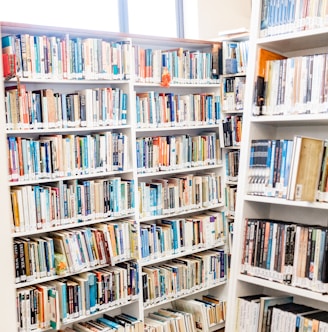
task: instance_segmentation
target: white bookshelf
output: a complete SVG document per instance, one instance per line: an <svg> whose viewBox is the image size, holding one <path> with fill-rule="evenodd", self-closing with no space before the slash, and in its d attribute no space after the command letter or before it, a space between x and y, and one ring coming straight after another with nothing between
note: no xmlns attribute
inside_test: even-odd
<svg viewBox="0 0 328 332"><path fill-rule="evenodd" d="M139 172L137 168L136 143L138 138L147 137L181 135L199 136L205 133L213 133L218 137L222 136L220 122L186 124L178 126L139 128L136 121L136 94L151 91L180 95L189 94L210 94L214 96L220 94L220 85L218 80L202 80L183 83L173 83L168 87L161 87L159 82L137 82L133 74L125 79L96 79L92 80L70 79L20 78L19 82L27 87L27 90L34 90L52 88L60 93L72 93L84 89L103 88L108 87L121 89L128 96L127 123L110 125L63 128L6 130L4 91L5 87L17 85L17 79L4 80L0 87L2 113L0 121L2 134L0 139L2 158L6 162L0 177L2 192L0 208L3 212L1 251L0 258L8 272L1 274L0 288L6 302L3 308L2 326L9 331L17 330L15 292L25 287L57 280L61 276L54 275L26 282L15 283L13 249L13 243L23 237L37 237L64 230L74 231L80 227L93 227L97 224L105 222L112 223L131 219L135 220L138 231L138 258L125 258L124 260L137 262L140 276L143 267L166 263L173 259L213 249L224 249L226 240L223 236L216 242L209 245L205 243L198 247L154 259L142 260L139 228L141 224L155 222L161 218L187 218L212 210L219 213L224 211L224 196L223 184L225 180L224 164L219 159L208 163L159 171ZM69 181L74 182L88 180L93 180L115 177L133 181L135 209L112 215L108 217L91 218L63 225L59 224L50 228L13 232L11 225L12 216L9 193L11 188L47 184L60 185ZM49 135L86 135L103 133L105 132L124 133L128 139L127 156L128 161L122 170L112 170L100 172L66 175L58 178L32 179L8 182L7 163L7 137L36 138ZM221 194L220 198L193 209L178 209L162 215L141 217L139 211L138 185L142 182L188 174L203 175L210 173L222 177L218 187ZM8 23L1 23L1 36L22 33L62 37L67 34L71 37L98 38L109 41L118 41L129 40L130 45L164 50L181 47L185 49L211 51L212 42L132 36L98 31L93 31ZM141 278L139 276L139 295L118 303L89 316L82 316L70 320L64 324L60 324L57 328L70 326L76 321L88 320L101 315L105 312L114 315L124 312L143 320L148 311L161 307L172 307L172 302L179 297L190 298L201 298L202 294L214 294L223 300L227 299L227 287L226 276L221 280L188 290L162 301L157 300L150 306L144 306L143 302ZM132 50L127 60L132 71L134 67ZM107 265L100 264L94 267L84 268L84 273ZM72 275L77 275L80 271L66 273L63 277L68 278ZM222 322L217 328L222 328Z"/></svg>
<svg viewBox="0 0 328 332"><path fill-rule="evenodd" d="M327 138L327 113L319 114L302 114L298 115L256 116L253 112L254 89L256 78L257 51L259 47L267 49L289 57L327 52L327 44L326 40L327 28L322 28L300 31L261 38L259 29L261 17L261 6L264 1L257 0L252 3L252 11L249 61L247 71L247 78L245 110L243 116L243 132L240 156L241 161L238 182L237 205L234 226L234 243L241 244L233 247L230 277L228 310L229 314L226 326L227 331L237 331L236 325L238 297L249 295L264 293L269 296L278 295L292 295L296 303L304 303L327 311L328 303L325 296L309 290L291 286L286 284L272 281L268 278L263 278L240 273L243 254L243 246L245 234L245 219L250 218L282 220L289 221L306 225L317 224L327 227L326 211L327 203L296 201L291 201L284 199L269 197L248 195L248 174L251 143L252 139L293 139L294 135L302 135L321 138Z"/></svg>

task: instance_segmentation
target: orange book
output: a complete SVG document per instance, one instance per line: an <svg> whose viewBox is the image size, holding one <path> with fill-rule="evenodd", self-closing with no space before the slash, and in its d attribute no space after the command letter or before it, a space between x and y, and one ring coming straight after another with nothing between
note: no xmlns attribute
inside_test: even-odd
<svg viewBox="0 0 328 332"><path fill-rule="evenodd" d="M47 116L48 123L44 123L45 126L50 128L54 128L57 122L57 115L55 102L55 98L54 93L52 89L46 89L42 90L42 95L44 99L44 105L46 106Z"/></svg>
<svg viewBox="0 0 328 332"><path fill-rule="evenodd" d="M17 191L12 189L11 194L12 214L13 216L13 223L15 231L19 231L20 229L20 217L18 205Z"/></svg>
<svg viewBox="0 0 328 332"><path fill-rule="evenodd" d="M115 224L111 223L109 223L108 226L108 228L110 239L109 249L110 253L111 256L116 257L118 255L117 248L116 240L115 229Z"/></svg>
<svg viewBox="0 0 328 332"><path fill-rule="evenodd" d="M19 171L19 176L22 177L24 176L24 166L23 161L22 144L22 139L19 135L17 138L17 151L18 155Z"/></svg>
<svg viewBox="0 0 328 332"><path fill-rule="evenodd" d="M268 220L265 224L264 242L263 253L263 260L262 267L265 268L266 268L266 264L268 259L270 259L270 257L268 257L268 250L270 234L270 224L271 224Z"/></svg>
<svg viewBox="0 0 328 332"><path fill-rule="evenodd" d="M286 59L286 57L282 55L262 48L258 48L257 61L256 69L257 67L256 84L256 105L261 107L264 103L265 89L265 85L264 80L266 72L267 65L267 61L271 61L275 60Z"/></svg>

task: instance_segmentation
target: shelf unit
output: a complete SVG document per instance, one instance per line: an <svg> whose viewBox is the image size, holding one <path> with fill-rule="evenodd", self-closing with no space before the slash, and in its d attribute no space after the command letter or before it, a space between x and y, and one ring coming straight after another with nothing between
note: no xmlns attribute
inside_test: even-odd
<svg viewBox="0 0 328 332"><path fill-rule="evenodd" d="M15 293L38 284L44 285L101 268L117 267L122 263L127 263L138 272L139 278L133 293L90 314L73 315L62 322L58 317L56 329L100 316L106 312L114 316L123 312L132 315L141 320L149 313L160 307L172 307L178 298L194 299L210 293L215 295L223 300L227 299L225 242L227 237L224 213L223 184L225 180L224 166L219 157L222 147L218 142L222 136L220 119L215 117L215 102L220 93L219 81L210 77L176 81L173 75L170 87L161 87L161 77L142 79L138 78L135 56L140 49L157 50L158 54L174 49L185 50L191 53L207 52L211 54L213 42L157 38L84 30L59 28L11 23L1 23L1 35L23 35L55 37L56 43L60 40L79 42L85 39L117 43L128 50L122 60L123 75L108 77L101 74L96 77L92 71L84 77L80 74L70 77L44 77L37 75L33 77L10 78L1 84L1 104L5 111L5 89L23 87L28 91L52 90L61 96L76 94L81 98L82 92L88 94L86 98L94 101L99 92L118 90L120 103L127 97L127 105L120 109L120 118L115 123L111 120L93 123L90 116L81 127L79 120L73 124L59 122L58 127L34 128L9 128L8 112L2 111L1 122L3 128L1 142L4 160L14 156L16 152L7 147L11 137L15 148L19 146L18 140L38 141L42 138L57 137L60 141L65 139L72 150L67 150L66 156L72 155L76 146L70 145L71 139L89 142L94 140L95 150L101 144L95 138L107 143L94 154L85 156L90 165L110 147L116 147L112 141L121 139L122 148L105 157L114 164L97 164L96 169L77 167L56 173L46 170L41 176L19 175L12 166L0 173L3 186L3 198L0 205L6 221L12 220L17 232L9 222L3 224L2 231L3 236L1 258L6 266L12 266L1 277L1 289L6 299L5 321L1 324L11 331L17 330ZM114 256L109 238L99 241L108 244L109 257L92 265L78 266L59 275L54 272L32 280L16 280L13 251L9 250L15 244L52 237L65 231L79 237L85 229L96 230L108 235L107 230L112 224L120 224L130 249ZM101 213L86 215L75 215L59 220L51 219L51 224L24 226L12 214L10 193L40 187L60 193L57 197L58 201L67 193L66 188L70 189L72 193L78 190L79 185L98 186L98 182L105 186L106 179L113 181L106 185L124 189L125 201L118 197L111 202L111 213ZM166 264L176 264L175 260L195 255L200 256L210 252L217 258L217 266L221 267L221 277L210 276L207 282L199 283L190 289L185 289L166 298L157 298L144 303L143 298L144 285L142 279L143 269ZM210 212L215 219L215 238L204 232L204 238L186 247L180 244L173 252L164 252L160 255L153 254L147 258L142 259L142 251L146 246L142 237L141 228L157 223L162 219L175 219L182 220L195 218ZM177 96L187 95L191 98L209 98L212 109L211 117L192 120L188 118L182 123L173 123L162 126L162 120L145 125L139 123L138 102L137 96L146 95L150 93L163 96L169 94ZM196 177L200 181L197 188L203 194L198 201L183 205L177 201L180 206L163 211L148 210L152 197L147 193L141 194L142 186L148 187L147 183L169 179L190 180ZM188 150L188 160L161 168L157 165L140 165L140 158L137 141L153 141L154 137L177 138L176 148ZM194 143L200 149L192 160L193 150L177 141L180 136L189 139L189 144L194 139ZM194 198L193 189L189 182L189 199ZM213 330L225 326L222 322L208 329ZM185 116L195 115L188 108ZM183 160L176 150L176 161ZM199 152L206 148L208 156ZM51 330L51 326L44 326L43 330ZM43 210L41 215L50 218ZM205 70L210 70L210 62ZM93 204L99 201L95 197ZM130 205L123 205L126 200ZM198 68L199 72L206 68ZM97 91L94 96L91 91Z"/></svg>
<svg viewBox="0 0 328 332"><path fill-rule="evenodd" d="M239 164L242 130L244 106L245 95L246 73L237 73L235 74L225 74L221 75L221 79L222 121L224 141L223 154L223 158L225 163L226 177L225 187L226 209L226 213L229 231L229 238L228 245L230 254L232 250L235 212L236 203L237 187L239 171Z"/></svg>
<svg viewBox="0 0 328 332"><path fill-rule="evenodd" d="M300 135L327 139L327 113L318 114L270 115L257 116L254 110L254 90L257 74L258 49L263 48L283 55L288 58L292 57L322 53L327 53L327 44L326 39L328 32L327 27L265 37L260 37L261 7L264 1L253 1L252 24L250 38L250 50L247 74L246 99L243 120L243 143L240 154L241 161L238 182L237 204L234 228L234 242L241 244L233 248L230 280L228 309L229 315L226 325L227 331L239 330L236 326L238 298L244 296L258 294L265 294L269 296L282 295L293 295L295 303L305 303L316 308L327 310L328 304L326 296L308 289L296 287L283 283L272 281L270 277L249 275L242 273L242 259L244 251L243 247L246 229L245 222L247 218L288 221L305 225L319 225L327 227L326 211L327 203L316 202L294 201L281 198L251 195L247 194L248 190L249 168L251 145L253 139L293 139L294 135Z"/></svg>

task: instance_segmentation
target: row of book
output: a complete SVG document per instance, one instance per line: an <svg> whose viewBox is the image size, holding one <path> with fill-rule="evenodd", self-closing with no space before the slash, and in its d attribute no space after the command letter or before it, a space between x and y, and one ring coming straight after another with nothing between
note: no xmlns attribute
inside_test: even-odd
<svg viewBox="0 0 328 332"><path fill-rule="evenodd" d="M95 79L120 80L135 77L137 82L160 83L164 67L168 71L174 83L217 83L217 73L212 74L213 60L212 51L190 50L181 48L170 50L166 50L146 48L136 45L132 46L130 40L118 41L109 41L99 38L89 38L73 37L68 34L61 36L53 36L22 34L20 35L8 35L2 37L2 51L5 65L4 69L5 77L17 76L25 78L48 79Z"/></svg>
<svg viewBox="0 0 328 332"><path fill-rule="evenodd" d="M224 40L222 42L222 75L228 74L245 73L247 68L249 48L249 40L238 41Z"/></svg>
<svg viewBox="0 0 328 332"><path fill-rule="evenodd" d="M137 116L136 121L137 127L142 128L171 127L180 127L209 124L215 124L219 123L220 117L220 96L211 93L191 94L176 94L169 92L163 92L147 91L149 92L137 93L136 96L136 108Z"/></svg>
<svg viewBox="0 0 328 332"><path fill-rule="evenodd" d="M128 141L128 136L122 133L110 132L100 133L82 135L69 134L67 135L46 135L37 137L7 136L8 150L9 172L9 181L13 182L46 179L54 179L79 175L84 175L124 170L128 167L128 155L127 151Z"/></svg>
<svg viewBox="0 0 328 332"><path fill-rule="evenodd" d="M126 93L122 89L109 87L99 88L88 88L70 93L64 93L56 92L50 88L35 90L28 90L25 84L19 84L19 86L14 86L6 87L5 92L6 122L6 126L7 130L33 129L43 129L89 127L93 127L127 125L127 112L128 98Z"/></svg>
<svg viewBox="0 0 328 332"><path fill-rule="evenodd" d="M262 37L305 30L320 28L327 26L328 6L325 1L319 1L311 0L305 1L291 0L287 1L283 0L267 0L262 2L260 33Z"/></svg>
<svg viewBox="0 0 328 332"><path fill-rule="evenodd" d="M137 231L134 221L130 220L96 224L94 226L53 232L49 235L30 237L24 237L14 240L13 246L15 261L15 265L16 283L29 282L49 277L60 276L65 276L69 273L75 273L90 268L107 264L115 264L121 261L127 260L138 256Z"/></svg>
<svg viewBox="0 0 328 332"><path fill-rule="evenodd" d="M275 59L270 59L270 61L266 61L264 80L264 102L262 108L262 115L280 115L315 114L327 112L327 98L328 56L327 54L316 54L286 58L278 55Z"/></svg>
<svg viewBox="0 0 328 332"><path fill-rule="evenodd" d="M272 140L268 139L252 140L251 148L249 174L249 194L286 198L292 200L300 200L312 202L316 200L323 201L327 201L327 162L328 154L326 140L309 137L299 136L295 136L292 140L288 139Z"/></svg>
<svg viewBox="0 0 328 332"><path fill-rule="evenodd" d="M256 294L240 297L238 299L237 308L238 312L238 316L236 324L236 329L240 332L254 331L263 332L282 332L287 331L292 332L305 331L318 332L325 331L328 327L328 312L323 310L318 309L311 306L294 302L293 296L271 296L264 294Z"/></svg>
<svg viewBox="0 0 328 332"><path fill-rule="evenodd" d="M208 295L203 295L199 298L191 299L179 299L174 302L174 309L184 311L189 313L193 316L195 323L196 331L202 331L207 332L211 331L224 332L224 327L219 324L224 324L226 317L226 301L216 296L211 294L206 294Z"/></svg>
<svg viewBox="0 0 328 332"><path fill-rule="evenodd" d="M147 261L183 252L189 253L195 250L223 244L225 241L227 233L227 227L224 212L206 211L205 213L193 215L187 218L171 218L158 220L156 223L142 223L140 226L140 236L142 245L141 252L141 258L145 261Z"/></svg>
<svg viewBox="0 0 328 332"><path fill-rule="evenodd" d="M228 217L233 217L235 216L236 206L237 187L237 185L227 185L225 188L225 204L227 211L227 213L226 211Z"/></svg>
<svg viewBox="0 0 328 332"><path fill-rule="evenodd" d="M174 259L161 264L142 267L142 276L143 300L145 305L148 306L170 299L193 293L196 290L206 287L212 286L217 283L222 282L226 280L226 254L223 249L214 249L196 253L191 255Z"/></svg>
<svg viewBox="0 0 328 332"><path fill-rule="evenodd" d="M170 50L155 49L142 47L137 45L133 45L134 75L136 82L147 83L160 83L165 68L167 70L171 78L171 83L178 84L213 83L218 83L217 76L218 72L214 77L212 72L213 62L213 58L212 51L196 50L192 50L184 49L181 47Z"/></svg>
<svg viewBox="0 0 328 332"><path fill-rule="evenodd" d="M155 216L175 214L181 212L195 210L199 208L214 206L222 202L221 176L214 173L209 173L200 175L192 174L186 174L179 176L168 178L154 179L149 182L138 182L139 206L139 213L141 218Z"/></svg>
<svg viewBox="0 0 328 332"><path fill-rule="evenodd" d="M223 77L223 75L222 80L222 110L225 112L229 112L242 111L244 108L244 104L246 80L246 76Z"/></svg>
<svg viewBox="0 0 328 332"><path fill-rule="evenodd" d="M293 286L309 289L316 292L326 293L328 288L327 265L327 256L328 232L327 227L306 225L301 225L296 223L290 222L289 223L275 220L255 219L250 218L245 220L245 233L241 272L244 273L280 282L290 283Z"/></svg>
<svg viewBox="0 0 328 332"><path fill-rule="evenodd" d="M18 233L23 232L29 232L39 230L50 230L54 227L64 225L70 225L85 221L96 220L102 220L112 217L122 217L127 216L133 213L135 207L133 181L128 180L124 180L119 177L112 177L93 180L73 180L66 182L61 182L53 184L17 186L10 188L12 211L13 231Z"/></svg>
<svg viewBox="0 0 328 332"><path fill-rule="evenodd" d="M66 324L79 318L88 316L97 312L103 311L109 308L125 304L137 298L139 292L138 287L138 266L134 263L130 262L119 265L98 269L91 272L84 272L77 275L27 287L22 288L16 291L17 307L17 322L18 330L23 332L51 328L57 330L62 324Z"/></svg>
<svg viewBox="0 0 328 332"><path fill-rule="evenodd" d="M23 78L46 79L105 79L109 80L116 79L129 79L131 76L130 60L131 56L131 44L129 40L119 41L110 41L99 38L84 38L71 36L67 34L59 36L33 35L26 33L25 34L7 35L2 37L2 52L5 58L8 55L14 55L15 61L14 71L10 73L10 68L4 68L4 73L9 76L17 76Z"/></svg>
<svg viewBox="0 0 328 332"><path fill-rule="evenodd" d="M195 326L195 322L194 318L191 313L171 308L161 308L157 310L149 313L144 319L144 327L143 332L158 332L162 331L183 332L196 332Z"/></svg>
<svg viewBox="0 0 328 332"><path fill-rule="evenodd" d="M220 139L215 132L205 132L199 135L179 135L161 136L141 137L136 139L136 147L137 169L139 173L152 173L158 171L163 171L180 169L210 165L219 165L221 154L218 150L220 150Z"/></svg>
<svg viewBox="0 0 328 332"><path fill-rule="evenodd" d="M223 137L223 141L224 147L235 147L240 146L241 142L242 132L242 128L243 116L241 115L227 115L222 119Z"/></svg>
<svg viewBox="0 0 328 332"><path fill-rule="evenodd" d="M72 327L66 327L57 331L62 332L105 332L109 331L126 332L142 332L146 331L144 327L144 322L138 319L134 316L124 313L118 314L114 316L109 315L108 313L104 313L102 317L95 318L90 320L78 322L73 323ZM185 313L180 313L183 315Z"/></svg>
<svg viewBox="0 0 328 332"><path fill-rule="evenodd" d="M226 172L227 180L236 182L238 179L239 168L240 150L230 150L225 153Z"/></svg>

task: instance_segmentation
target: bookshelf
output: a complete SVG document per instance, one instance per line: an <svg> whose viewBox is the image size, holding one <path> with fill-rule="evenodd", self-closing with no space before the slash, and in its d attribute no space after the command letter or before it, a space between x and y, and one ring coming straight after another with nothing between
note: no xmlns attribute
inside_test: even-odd
<svg viewBox="0 0 328 332"><path fill-rule="evenodd" d="M222 104L221 111L222 115L223 137L223 157L225 165L226 176L225 187L225 196L226 214L229 231L229 238L228 242L229 254L232 250L233 240L233 233L236 203L237 188L239 169L240 148L241 144L244 104L245 100L246 72L249 48L249 34L246 33L241 36L229 37L222 39L222 51L223 73L221 76L221 96Z"/></svg>
<svg viewBox="0 0 328 332"><path fill-rule="evenodd" d="M250 302L251 296L292 296L295 303L302 303L321 310L327 310L328 306L320 287L324 288L326 283L317 278L314 283L308 269L302 267L304 275L300 276L298 267L300 267L298 257L302 257L305 263L307 258L304 248L312 250L308 242L290 238L295 248L285 242L283 235L278 229L290 230L286 223L306 232L314 232L320 228L319 235L327 226L325 215L327 207L326 203L316 196L314 200L304 200L292 198L278 185L280 180L276 180L273 194L270 184L270 177L266 177L265 168L270 172L270 164L265 165L269 155L265 148L261 150L261 143L280 142L282 146L286 140L296 142L295 136L307 137L319 139L324 146L326 138L327 118L324 104L316 99L314 93L310 103L302 106L303 102L295 106L288 98L284 102L278 98L270 105L268 100L270 92L283 94L276 75L276 86L273 78L268 76L268 63L265 79L267 89L264 95L264 105L261 110L256 104L258 89L258 68L260 48L278 54L288 60L275 60L278 64L289 63L300 57L304 61L321 57L314 55L327 53L327 45L323 41L327 33L327 27L322 23L321 18L317 18L317 26L305 26L301 29L297 29L294 23L276 25L261 30L261 24L265 23L262 6L272 2L254 1L251 20L250 49L247 76L245 108L243 115L243 144L240 151L240 161L236 213L234 224L234 242L241 244L233 247L231 266L228 309L230 314L225 326L228 331L242 331L241 325L236 326L240 302L248 298ZM265 252L265 244L261 252L260 234L267 234L270 242L270 226L276 234L281 234L275 239L282 240L283 244L268 242L268 250L271 250L271 257L266 259L266 265L259 259L263 252L264 257L270 253ZM303 84L308 84L314 89L318 88L319 78L311 84L311 73L307 75L303 72ZM282 270L275 264L272 249L278 259L290 257ZM264 150L264 157L259 168L252 163L252 157L259 156ZM309 168L306 174L308 184L310 180L309 173L314 174L320 171ZM292 174L287 179L287 192L292 189ZM290 85L300 92L295 86L285 79L286 95ZM320 270L323 261L317 258L315 268ZM293 157L295 168L298 173L301 162L296 162ZM318 182L314 184L315 195L319 192ZM283 254L289 246L291 257ZM319 158L323 156L321 148L316 154ZM315 164L314 156L308 158ZM322 157L318 167L322 168ZM284 160L275 157L270 160ZM258 181L263 174L264 180ZM262 227L268 227L268 233ZM303 250L303 256L297 254ZM304 239L310 238L305 234ZM327 243L323 239L320 243Z"/></svg>
<svg viewBox="0 0 328 332"><path fill-rule="evenodd" d="M223 157L225 165L226 178L225 185L225 196L226 214L229 231L229 238L228 245L230 252L232 251L234 222L235 215L237 188L239 169L240 148L241 144L244 103L244 91L246 80L246 75L243 73L237 73L235 74L225 74L221 75L221 82L222 118L223 137L224 137Z"/></svg>
<svg viewBox="0 0 328 332"><path fill-rule="evenodd" d="M222 274L217 274L214 278L205 272L205 281L196 277L195 282L190 274L197 269L197 262L204 257L204 262L213 259L217 261L226 260L225 246L226 238L223 193L224 168L221 156L222 140L222 130L220 112L220 85L218 80L199 79L195 81L178 78L171 70L171 82L169 87L160 86L158 75L149 78L137 77L134 86L136 98L137 120L135 132L137 148L136 173L139 195L139 207L137 217L140 225L141 241L147 250L142 250L140 263L143 288L143 307L145 320L149 325L154 316L154 312L159 312L164 307L178 309L185 308L189 313L198 310L197 301L210 292L225 302L226 296L226 262L220 263ZM147 50L151 47L155 54L162 48L165 57L168 52L173 52L173 57L183 55L181 45L167 45L157 48L148 43L142 43L139 48ZM173 235L173 247L168 249L155 239L160 234L165 233L169 230L178 231L178 236ZM176 284L176 272L187 267L187 283L181 287ZM159 276L164 277L166 283L169 279L169 291L166 295L156 286ZM223 327L223 319L217 321L203 322L206 330ZM148 148L152 149L155 157L151 160L143 157ZM155 109L164 102L170 113L161 110L158 115ZM163 203L159 209L152 206L153 197ZM197 45L197 53L209 52L208 44L201 48ZM215 227L209 232L209 219L214 221ZM143 116L146 108L152 114L150 118ZM204 231L196 231L200 221ZM159 188L163 188L162 197L157 194ZM190 54L195 53L191 44ZM183 191L174 191L179 186ZM199 239L198 234L203 234Z"/></svg>
<svg viewBox="0 0 328 332"><path fill-rule="evenodd" d="M9 74L1 86L2 91L3 160L8 160L8 167L1 177L4 182L1 208L5 211L8 222L3 228L6 248L14 248L2 259L10 268L8 274L2 276L8 300L6 317L14 317L18 302L18 322L8 322L8 330L19 328L24 331L72 328L78 324L104 316L132 315L138 324L155 310L177 308L179 299L198 301L210 294L220 299L221 319L207 322L207 330L224 327L225 303L227 296L227 259L225 249L227 227L224 212L224 190L225 172L222 160L223 134L220 113L220 86L218 76L212 77L212 42L145 37L104 32L8 23L1 23L3 53L12 54L12 47L29 47L31 53L25 60L25 52L7 67L4 61L12 61L9 55L4 58L3 71ZM30 297L48 302L48 296L52 299L36 323L29 322L35 318L26 307ZM163 60L171 78L169 86L161 86ZM93 283L104 290L95 296L96 302L84 300L94 292ZM199 273L192 278L192 269L199 267ZM168 293L163 290L171 284L171 280L175 280ZM73 298L81 293L81 304ZM18 73L10 73L15 65ZM68 302L63 300L68 292ZM211 267L209 261L217 262Z"/></svg>

